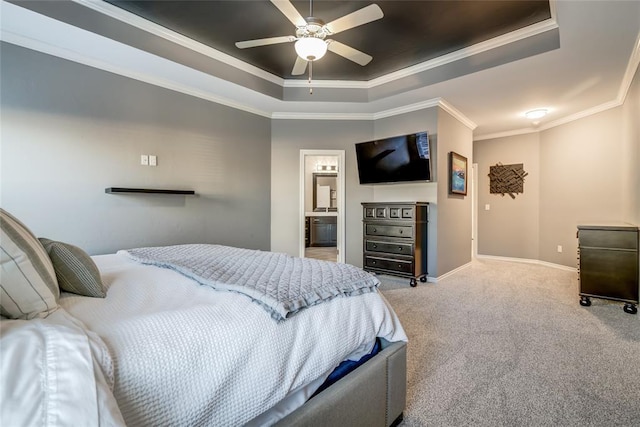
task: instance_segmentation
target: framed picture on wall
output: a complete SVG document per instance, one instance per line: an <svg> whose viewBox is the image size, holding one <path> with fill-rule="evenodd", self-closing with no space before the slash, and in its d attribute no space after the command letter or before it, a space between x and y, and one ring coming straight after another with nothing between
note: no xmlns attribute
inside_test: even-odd
<svg viewBox="0 0 640 427"><path fill-rule="evenodd" d="M454 152L449 152L449 194L456 194L467 195L467 158Z"/></svg>

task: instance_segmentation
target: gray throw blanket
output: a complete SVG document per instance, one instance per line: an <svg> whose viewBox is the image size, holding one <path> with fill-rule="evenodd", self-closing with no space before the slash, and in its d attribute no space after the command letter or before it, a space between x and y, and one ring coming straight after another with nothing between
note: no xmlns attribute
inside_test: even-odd
<svg viewBox="0 0 640 427"><path fill-rule="evenodd" d="M380 282L376 277L355 266L312 259L295 257L285 254L217 245L199 244L139 248L119 251L137 262L172 269L202 284L216 289L241 293L259 303L278 321L284 320L302 309L339 296L352 296L376 291Z"/></svg>

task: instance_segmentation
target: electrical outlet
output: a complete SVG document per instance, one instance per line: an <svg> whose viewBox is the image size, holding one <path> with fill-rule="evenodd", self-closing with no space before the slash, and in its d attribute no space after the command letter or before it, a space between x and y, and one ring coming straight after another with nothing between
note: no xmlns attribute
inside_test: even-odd
<svg viewBox="0 0 640 427"><path fill-rule="evenodd" d="M152 166L157 166L157 156L153 155L149 155L149 165Z"/></svg>
<svg viewBox="0 0 640 427"><path fill-rule="evenodd" d="M490 210L490 204L485 204L485 210L488 211Z"/></svg>
<svg viewBox="0 0 640 427"><path fill-rule="evenodd" d="M563 249L561 245L557 245L557 251L558 253L562 253Z"/></svg>
<svg viewBox="0 0 640 427"><path fill-rule="evenodd" d="M140 160L140 164L144 166L148 166L149 164L149 156L147 155L141 155Z"/></svg>

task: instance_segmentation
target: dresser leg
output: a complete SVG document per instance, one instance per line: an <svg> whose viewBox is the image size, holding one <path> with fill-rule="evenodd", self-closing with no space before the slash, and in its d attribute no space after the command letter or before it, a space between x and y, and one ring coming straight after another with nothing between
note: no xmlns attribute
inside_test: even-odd
<svg viewBox="0 0 640 427"><path fill-rule="evenodd" d="M637 314L637 307L635 304L627 303L626 303L623 308L623 309L626 313L633 314Z"/></svg>

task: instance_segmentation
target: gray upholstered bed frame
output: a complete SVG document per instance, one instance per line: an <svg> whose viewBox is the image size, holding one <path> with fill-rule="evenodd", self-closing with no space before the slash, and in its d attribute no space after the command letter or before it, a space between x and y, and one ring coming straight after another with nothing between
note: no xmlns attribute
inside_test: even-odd
<svg viewBox="0 0 640 427"><path fill-rule="evenodd" d="M275 426L312 426L387 427L398 424L401 420L406 400L406 343L402 342L390 343L382 340L383 350L364 364L310 400L304 405L278 422Z"/></svg>

